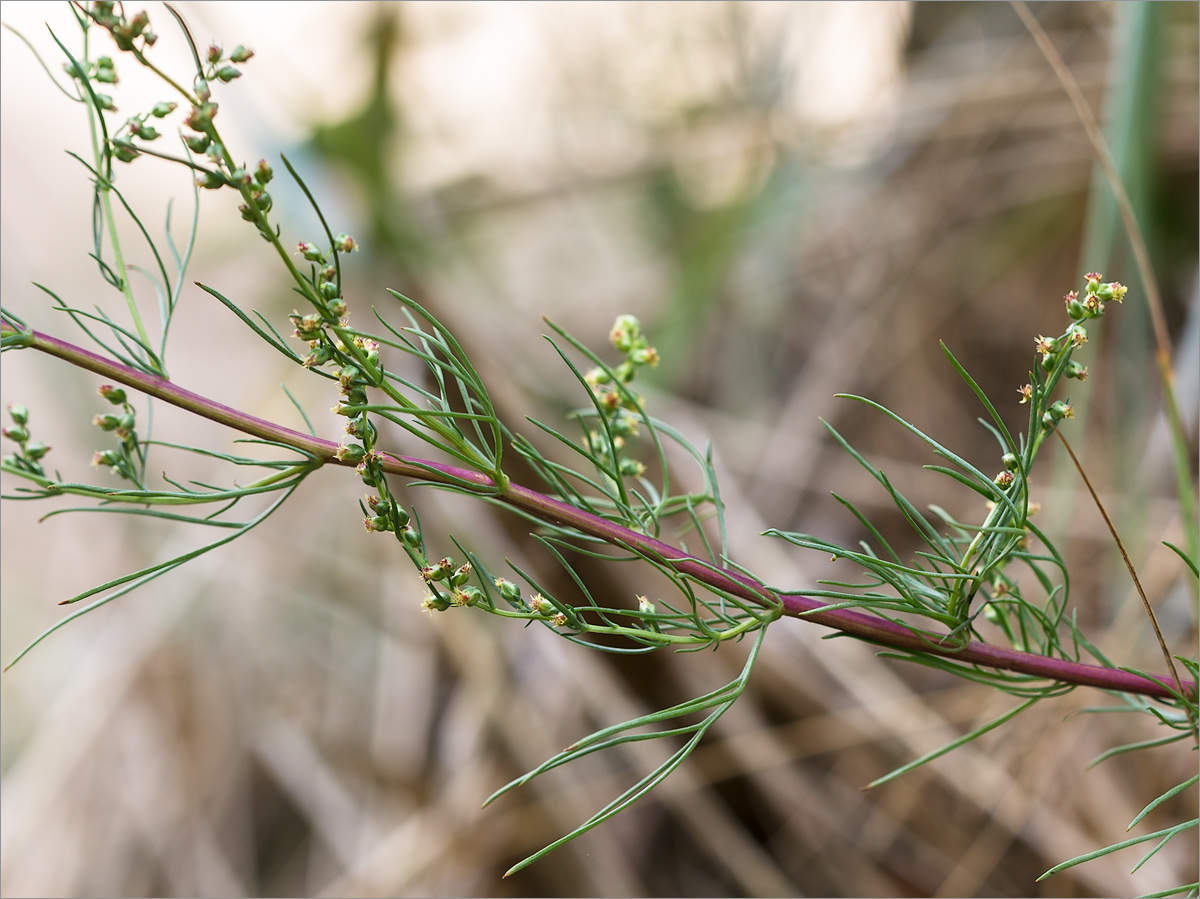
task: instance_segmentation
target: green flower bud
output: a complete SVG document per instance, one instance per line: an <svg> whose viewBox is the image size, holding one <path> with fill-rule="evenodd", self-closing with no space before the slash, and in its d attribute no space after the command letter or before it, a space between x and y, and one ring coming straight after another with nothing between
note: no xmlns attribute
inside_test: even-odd
<svg viewBox="0 0 1200 899"><path fill-rule="evenodd" d="M346 365L341 368L338 373L339 381L343 388L348 388L357 381L361 380L362 374L358 368L352 365Z"/></svg>
<svg viewBox="0 0 1200 899"><path fill-rule="evenodd" d="M380 516L364 518L364 527L369 532L388 532L391 528L391 524L388 518Z"/></svg>
<svg viewBox="0 0 1200 899"><path fill-rule="evenodd" d="M645 470L645 466L640 462L632 459L624 458L620 460L619 467L620 473L625 476L641 477Z"/></svg>
<svg viewBox="0 0 1200 899"><path fill-rule="evenodd" d="M228 83L237 78L241 77L242 73L237 69L232 66L226 65L217 70L215 74L218 79L224 83Z"/></svg>
<svg viewBox="0 0 1200 899"><path fill-rule="evenodd" d="M1019 466L1019 460L1017 456L1011 452L1003 454L1002 461L1007 471L1016 471Z"/></svg>
<svg viewBox="0 0 1200 899"><path fill-rule="evenodd" d="M255 180L264 185L270 182L273 177L273 168L268 164L266 159L260 159L256 167L255 174Z"/></svg>
<svg viewBox="0 0 1200 899"><path fill-rule="evenodd" d="M471 586L465 586L460 589L454 590L452 594L453 600L453 604L461 606L466 606L470 607L475 606L484 599L484 595L477 587Z"/></svg>
<svg viewBox="0 0 1200 899"><path fill-rule="evenodd" d="M50 450L50 446L41 441L33 441L25 445L24 452L26 457L31 460L36 461L44 457Z"/></svg>
<svg viewBox="0 0 1200 899"><path fill-rule="evenodd" d="M9 404L8 411L11 419L17 425L26 425L28 422L28 411L26 406L19 404Z"/></svg>
<svg viewBox="0 0 1200 899"><path fill-rule="evenodd" d="M221 47L212 43L207 49L206 56L207 61L214 64L220 61L223 55L223 51Z"/></svg>
<svg viewBox="0 0 1200 899"><path fill-rule="evenodd" d="M503 578L497 578L493 583L503 598L511 603L515 603L520 600L521 593L520 588L515 584Z"/></svg>
<svg viewBox="0 0 1200 899"><path fill-rule="evenodd" d="M128 163L132 161L140 155L138 151L132 143L126 139L122 138L116 138L112 140L113 156L120 161L124 163Z"/></svg>
<svg viewBox="0 0 1200 899"><path fill-rule="evenodd" d="M93 417L93 424L104 431L108 432L116 430L121 425L121 420L119 416L112 414L99 414Z"/></svg>
<svg viewBox="0 0 1200 899"><path fill-rule="evenodd" d="M327 300L335 300L340 294L340 289L337 283L328 281L321 284L320 288L320 292L323 298Z"/></svg>
<svg viewBox="0 0 1200 899"><path fill-rule="evenodd" d="M119 80L117 73L111 66L111 59L110 66L105 67L98 64L93 77L96 82L108 84L116 84Z"/></svg>
<svg viewBox="0 0 1200 899"><path fill-rule="evenodd" d="M400 534L400 536L404 544L414 549L419 547L420 543L420 537L418 533L412 526L404 527Z"/></svg>
<svg viewBox="0 0 1200 899"><path fill-rule="evenodd" d="M334 247L340 253L349 253L357 249L357 242L353 237L344 233L339 233L334 240Z"/></svg>
<svg viewBox="0 0 1200 899"><path fill-rule="evenodd" d="M1088 377L1088 371L1087 367L1076 361L1071 361L1068 366L1065 372L1065 377L1076 379L1082 381Z"/></svg>
<svg viewBox="0 0 1200 899"><path fill-rule="evenodd" d="M219 189L225 185L225 180L221 175L215 172L209 172L205 171L196 179L195 183L201 188L214 190Z"/></svg>
<svg viewBox="0 0 1200 899"><path fill-rule="evenodd" d="M235 63L244 63L250 60L255 54L253 50L247 48L242 45L237 45L228 58Z"/></svg>
<svg viewBox="0 0 1200 899"><path fill-rule="evenodd" d="M155 104L151 111L151 115L159 119L164 118L173 112L177 108L177 104L173 102L163 101Z"/></svg>
<svg viewBox="0 0 1200 899"><path fill-rule="evenodd" d="M344 444L339 446L335 456L340 461L359 462L365 457L366 451L363 446L356 444Z"/></svg>
<svg viewBox="0 0 1200 899"><path fill-rule="evenodd" d="M111 96L106 94L96 93L95 97L97 105L103 110L114 112L116 112L117 108Z"/></svg>
<svg viewBox="0 0 1200 899"><path fill-rule="evenodd" d="M104 384L98 390L98 395L115 405L123 404L126 400L126 394L123 389L109 384Z"/></svg>
<svg viewBox="0 0 1200 899"><path fill-rule="evenodd" d="M333 282L337 276L337 267L331 264L322 268L319 273L319 279L324 282Z"/></svg>
<svg viewBox="0 0 1200 899"><path fill-rule="evenodd" d="M455 570L449 580L450 587L461 587L467 583L472 569L470 562L464 564Z"/></svg>
<svg viewBox="0 0 1200 899"><path fill-rule="evenodd" d="M19 425L14 425L9 427L5 427L0 430L3 436L20 444L25 443L29 438L29 432L26 427Z"/></svg>
<svg viewBox="0 0 1200 899"><path fill-rule="evenodd" d="M198 135L184 137L184 142L191 151L195 153L205 153L211 142L211 138L206 134L200 134Z"/></svg>
<svg viewBox="0 0 1200 899"><path fill-rule="evenodd" d="M323 258L323 254L317 245L306 241L300 241L297 245L297 251L304 259L314 262L320 262Z"/></svg>
<svg viewBox="0 0 1200 899"><path fill-rule="evenodd" d="M623 353L633 349L641 334L641 325L635 316L625 314L617 317L610 333L610 339L615 348Z"/></svg>
<svg viewBox="0 0 1200 899"><path fill-rule="evenodd" d="M1060 400L1053 403L1049 408L1047 413L1057 422L1065 418L1074 418L1074 412L1073 408L1070 404Z"/></svg>

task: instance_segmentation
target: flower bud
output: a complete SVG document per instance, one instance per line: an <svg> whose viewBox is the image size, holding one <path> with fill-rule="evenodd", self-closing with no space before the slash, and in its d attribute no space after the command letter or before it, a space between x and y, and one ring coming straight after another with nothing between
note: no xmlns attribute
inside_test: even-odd
<svg viewBox="0 0 1200 899"><path fill-rule="evenodd" d="M657 367L659 363L659 355L657 351L654 347L646 347L644 348L637 348L631 351L628 358L630 362L636 365L648 365L651 367Z"/></svg>
<svg viewBox="0 0 1200 899"><path fill-rule="evenodd" d="M622 315L617 317L610 333L610 340L616 349L622 352L627 352L634 347L635 343L641 335L641 328L638 319L631 315Z"/></svg>
<svg viewBox="0 0 1200 899"><path fill-rule="evenodd" d="M151 115L157 118L165 118L177 108L177 104L173 102L163 101L155 104L151 111Z"/></svg>
<svg viewBox="0 0 1200 899"><path fill-rule="evenodd" d="M264 185L270 182L273 177L273 169L268 163L266 159L260 159L255 170L255 180L260 184Z"/></svg>
<svg viewBox="0 0 1200 899"><path fill-rule="evenodd" d="M140 154L132 143L126 139L122 138L116 138L112 140L113 152L113 156L120 161L124 163L128 163L134 160Z"/></svg>
<svg viewBox="0 0 1200 899"><path fill-rule="evenodd" d="M624 458L620 460L619 467L620 473L625 476L640 477L644 474L645 466L640 462L632 459Z"/></svg>
<svg viewBox="0 0 1200 899"><path fill-rule="evenodd" d="M17 425L26 425L28 422L28 410L24 405L13 403L7 407L11 419Z"/></svg>
<svg viewBox="0 0 1200 899"><path fill-rule="evenodd" d="M20 444L25 443L29 438L29 431L23 425L14 425L9 427L5 427L0 430L3 436Z"/></svg>
<svg viewBox="0 0 1200 899"><path fill-rule="evenodd" d="M120 424L120 419L117 415L109 414L97 414L93 419L92 424L107 432L114 431Z"/></svg>
<svg viewBox="0 0 1200 899"><path fill-rule="evenodd" d="M93 467L112 466L117 466L121 460L120 456L115 450L102 450L94 453L90 463Z"/></svg>
<svg viewBox="0 0 1200 899"><path fill-rule="evenodd" d="M326 281L320 285L320 292L323 298L331 301L338 298L340 294L340 290L339 285L331 281Z"/></svg>
<svg viewBox="0 0 1200 899"><path fill-rule="evenodd" d="M434 611L444 611L450 607L450 603L442 597L429 594L423 600L421 604L421 608L427 611L432 615Z"/></svg>
<svg viewBox="0 0 1200 899"><path fill-rule="evenodd" d="M467 583L472 569L470 562L464 564L454 571L450 578L449 584L453 587L461 587Z"/></svg>
<svg viewBox="0 0 1200 899"><path fill-rule="evenodd" d="M1002 462L1006 470L1011 471L1016 471L1019 466L1019 460L1017 456L1011 452L1003 454Z"/></svg>
<svg viewBox="0 0 1200 899"><path fill-rule="evenodd" d="M237 78L241 77L242 73L237 69L232 66L226 65L217 70L215 74L218 79L224 83L228 83Z"/></svg>
<svg viewBox="0 0 1200 899"><path fill-rule="evenodd" d="M104 384L98 390L98 395L115 405L123 404L126 400L126 393L122 388L108 384Z"/></svg>
<svg viewBox="0 0 1200 899"><path fill-rule="evenodd" d="M1087 367L1075 361L1071 361L1068 366L1065 372L1065 377L1076 379L1083 382L1088 376L1088 371Z"/></svg>
<svg viewBox="0 0 1200 899"><path fill-rule="evenodd" d="M350 443L352 444L343 444L339 446L335 456L340 461L360 462L365 456L367 452L362 445Z"/></svg>
<svg viewBox="0 0 1200 899"><path fill-rule="evenodd" d="M207 61L214 64L220 61L223 55L223 51L221 47L212 43L208 48L206 54Z"/></svg>
<svg viewBox="0 0 1200 899"><path fill-rule="evenodd" d="M102 109L107 111L116 112L117 108L111 96L103 93L95 93L96 104Z"/></svg>
<svg viewBox="0 0 1200 899"><path fill-rule="evenodd" d="M412 526L404 527L400 534L401 539L403 543L411 548L418 548L420 544L420 538L419 534Z"/></svg>
<svg viewBox="0 0 1200 899"><path fill-rule="evenodd" d="M144 31L142 37L147 47L153 46L157 41L158 37L157 34L151 31Z"/></svg>
<svg viewBox="0 0 1200 899"><path fill-rule="evenodd" d="M519 587L515 584L503 578L498 578L493 581L495 586L503 598L512 603L517 602L520 598L521 592Z"/></svg>
<svg viewBox="0 0 1200 899"><path fill-rule="evenodd" d="M184 141L189 150L195 153L204 153L210 145L211 139L207 134L201 134L197 135L184 137Z"/></svg>
<svg viewBox="0 0 1200 899"><path fill-rule="evenodd" d="M346 365L339 370L338 375L340 383L343 388L348 388L356 381L361 380L362 374L358 368L352 365Z"/></svg>
<svg viewBox="0 0 1200 899"><path fill-rule="evenodd" d="M1048 413L1055 421L1059 421L1065 418L1074 418L1074 409L1070 404L1060 400L1053 403L1048 409Z"/></svg>
<svg viewBox="0 0 1200 899"><path fill-rule="evenodd" d="M383 516L369 517L364 519L364 527L369 532L388 532L391 528L391 524L388 518Z"/></svg>
<svg viewBox="0 0 1200 899"><path fill-rule="evenodd" d="M471 586L466 586L452 592L453 604L457 605L470 607L475 606L484 598L484 594L477 587Z"/></svg>
<svg viewBox="0 0 1200 899"><path fill-rule="evenodd" d="M1001 472L995 476L993 483L998 487L1002 489L1006 489L1011 486L1014 481L1014 477L1011 471L1005 471Z"/></svg>
<svg viewBox="0 0 1200 899"><path fill-rule="evenodd" d="M225 185L225 180L221 175L215 172L204 171L195 181L196 185L202 188L212 190L219 189Z"/></svg>
<svg viewBox="0 0 1200 899"><path fill-rule="evenodd" d="M39 460L47 454L51 448L50 446L41 441L34 441L26 444L24 451L26 458L35 461Z"/></svg>
<svg viewBox="0 0 1200 899"><path fill-rule="evenodd" d="M235 63L244 63L250 60L255 54L253 50L249 49L242 45L237 45L228 58Z"/></svg>
<svg viewBox="0 0 1200 899"><path fill-rule="evenodd" d="M316 262L322 261L323 255L318 246L312 243L304 241L300 241L297 245L297 251L305 259L309 261Z"/></svg>
<svg viewBox="0 0 1200 899"><path fill-rule="evenodd" d="M353 237L344 233L339 233L334 240L334 246L337 251L343 253L349 253L357 249L357 243Z"/></svg>

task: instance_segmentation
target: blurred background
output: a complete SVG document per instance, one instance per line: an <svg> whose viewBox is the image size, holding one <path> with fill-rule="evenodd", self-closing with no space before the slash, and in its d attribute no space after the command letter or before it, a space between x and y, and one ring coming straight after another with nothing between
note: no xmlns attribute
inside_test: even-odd
<svg viewBox="0 0 1200 899"><path fill-rule="evenodd" d="M829 420L915 501L981 521L977 497L919 468L933 458L882 416L832 395L852 391L882 402L988 471L1000 463L976 401L942 356L944 340L1017 428L1035 337L1063 329L1062 295L1093 269L1131 285L1128 300L1092 329L1070 437L1126 540L1174 652L1195 653L1196 598L1182 563L1159 542L1183 540L1145 290L1083 129L1064 89L1011 6L997 3L223 3L179 3L198 41L254 48L243 78L217 91L221 129L235 155L250 162L286 153L308 179L334 229L354 233L365 250L346 265L346 296L360 326L390 286L418 300L451 327L481 370L505 419L559 421L581 396L543 335L545 315L599 350L617 313L637 314L664 358L641 385L653 413L713 450L727 505L731 556L773 584L797 590L830 573L826 560L757 535L772 526L853 542L864 535L829 493L845 495L903 540L890 500L829 438L817 419ZM322 471L254 534L68 626L2 677L0 891L7 895L839 895L1135 895L1197 880L1196 836L1180 838L1133 875L1136 849L1033 883L1051 864L1118 840L1144 804L1196 770L1186 743L1119 757L1084 770L1107 747L1162 735L1135 716L1077 714L1112 700L1085 689L1040 705L970 746L872 792L864 784L1011 708L1015 701L791 620L773 627L749 690L683 768L633 809L506 881L505 869L589 816L666 755L656 744L631 747L543 777L481 812L486 795L590 731L718 687L741 669L745 646L704 654L609 657L479 614L422 615L420 580L390 542L362 532L358 482L345 471ZM1164 305L1194 470L1197 427L1198 5L1077 2L1032 6L1105 128L1149 246ZM64 148L87 154L87 118L53 88L28 49L7 30L0 37L2 298L34 327L79 336L30 283L42 282L76 305L122 309L91 263L90 186ZM56 603L96 583L195 547L209 535L91 513L39 519L51 505L4 503L0 649L5 661L62 614ZM263 347L205 293L186 290L167 363L178 384L294 428L303 426L280 383L307 407L321 436L340 435L330 387ZM1050 445L1035 484L1043 520L1072 566L1072 606L1093 642L1122 664L1158 671L1163 663L1120 558L1075 473ZM104 481L86 462L106 438L91 426L99 380L28 352L4 354L0 401L24 403L64 478ZM277 263L221 191L203 196L199 242L190 275L284 326L295 299ZM406 491L429 534L453 533L493 561L509 558L553 584L563 575L511 515L420 488ZM121 187L150 225L185 232L192 195L184 172L146 158L119 170ZM61 71L45 21L70 48L79 41L66 6L4 2L0 14ZM156 437L229 451L236 435L157 406ZM305 200L278 177L272 188L286 244L321 234ZM161 65L188 78L187 54L164 8L149 6ZM118 56L122 114L166 97ZM641 589L633 566L596 571L596 588L631 597ZM1195 814L1194 789L1149 817L1139 833ZM162 456L170 475L229 480L229 473Z"/></svg>

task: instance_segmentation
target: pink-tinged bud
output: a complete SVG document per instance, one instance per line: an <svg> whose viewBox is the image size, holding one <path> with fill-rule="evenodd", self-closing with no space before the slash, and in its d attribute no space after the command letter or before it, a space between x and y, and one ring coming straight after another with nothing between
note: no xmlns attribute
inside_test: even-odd
<svg viewBox="0 0 1200 899"><path fill-rule="evenodd" d="M25 443L29 438L29 432L23 425L15 425L0 429L0 433L6 438L18 443Z"/></svg>
<svg viewBox="0 0 1200 899"><path fill-rule="evenodd" d="M297 245L297 252L309 261L317 262L321 261L323 255L318 246L310 242L300 241Z"/></svg>
<svg viewBox="0 0 1200 899"><path fill-rule="evenodd" d="M356 240L351 236L344 233L339 233L334 240L334 246L338 252L345 253L353 252L358 246Z"/></svg>
<svg viewBox="0 0 1200 899"><path fill-rule="evenodd" d="M335 457L340 461L358 462L362 460L366 453L365 449L360 445L356 444L341 444L335 454Z"/></svg>
<svg viewBox="0 0 1200 899"><path fill-rule="evenodd" d="M127 397L125 392L122 388L109 384L104 384L98 390L98 395L115 405L121 404L125 402Z"/></svg>
<svg viewBox="0 0 1200 899"><path fill-rule="evenodd" d="M7 408L10 416L14 423L22 426L28 424L28 410L24 405L18 404L9 404Z"/></svg>
<svg viewBox="0 0 1200 899"><path fill-rule="evenodd" d="M229 57L232 62L237 63L245 63L255 56L254 50L249 49L242 45L238 45L232 52Z"/></svg>
<svg viewBox="0 0 1200 899"><path fill-rule="evenodd" d="M273 177L273 169L268 163L266 159L260 159L256 167L255 174L255 180L264 185L270 182Z"/></svg>
<svg viewBox="0 0 1200 899"><path fill-rule="evenodd" d="M206 57L208 62L216 64L222 58L223 54L222 48L212 43L207 50Z"/></svg>

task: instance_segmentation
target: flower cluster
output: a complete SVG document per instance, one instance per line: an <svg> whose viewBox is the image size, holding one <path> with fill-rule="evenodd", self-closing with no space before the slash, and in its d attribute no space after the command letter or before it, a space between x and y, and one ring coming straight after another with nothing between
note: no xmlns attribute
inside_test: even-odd
<svg viewBox="0 0 1200 899"><path fill-rule="evenodd" d="M95 467L108 467L112 473L123 479L137 482L138 461L141 454L136 428L136 411L128 402L126 393L122 388L106 384L98 388L98 394L114 406L120 408L120 413L103 413L95 415L92 423L103 431L112 433L121 440L118 449L97 450L90 463Z"/></svg>
<svg viewBox="0 0 1200 899"><path fill-rule="evenodd" d="M12 424L4 427L0 430L4 437L18 444L18 453L4 456L5 464L42 476L45 474L40 461L52 448L41 441L32 440L28 425L29 415L27 408L19 404L9 404L8 411Z"/></svg>
<svg viewBox="0 0 1200 899"><path fill-rule="evenodd" d="M598 429L589 430L585 440L587 446L593 456L610 465L614 464L621 475L640 477L644 472L644 464L628 458L611 459L609 434L611 437L611 447L619 453L624 447L626 439L636 435L640 416L641 397L631 392L628 386L644 366L656 367L660 359L657 350L649 344L636 317L622 314L616 320L610 333L610 340L616 349L625 353L625 360L613 369L596 366L586 373L585 379L592 390L606 427L607 434Z"/></svg>
<svg viewBox="0 0 1200 899"><path fill-rule="evenodd" d="M1040 354L1040 367L1046 378L1037 382L1042 396L1047 397L1060 377L1082 381L1088 377L1087 367L1071 358L1072 352L1087 343L1088 334L1083 322L1104 315L1106 302L1122 302L1128 288L1118 282L1103 282L1101 274L1093 272L1086 275L1085 295L1081 299L1077 290L1071 290L1062 299L1071 322L1063 334L1057 337L1037 336L1034 349ZM1049 430L1065 419L1073 418L1075 412L1069 402L1055 401L1046 408L1041 420L1043 427ZM1023 404L1035 401L1038 391L1032 381L1017 389Z"/></svg>

